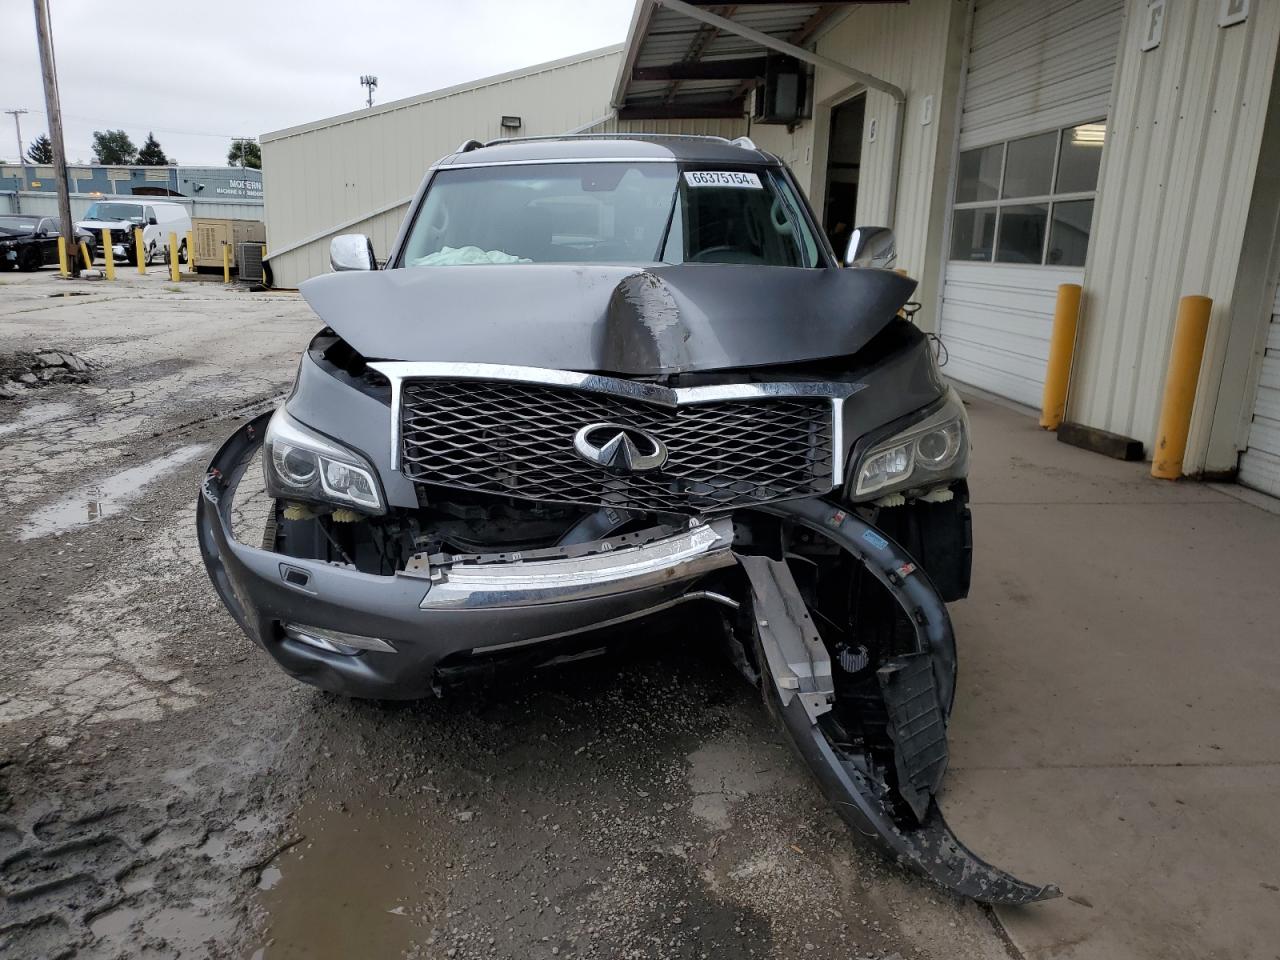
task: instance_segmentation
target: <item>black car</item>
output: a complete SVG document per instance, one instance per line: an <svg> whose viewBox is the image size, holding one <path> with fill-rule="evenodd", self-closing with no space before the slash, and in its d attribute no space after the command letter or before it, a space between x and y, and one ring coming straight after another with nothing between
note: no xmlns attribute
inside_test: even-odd
<svg viewBox="0 0 1280 960"><path fill-rule="evenodd" d="M59 264L58 249L58 237L61 231L59 218L30 215L0 215L0 266L31 271L46 265L55 265ZM93 237L88 231L77 229L77 247L82 240L87 243L92 261ZM76 255L76 251L68 251L68 256Z"/></svg>
<svg viewBox="0 0 1280 960"><path fill-rule="evenodd" d="M296 383L284 406L239 428L212 461L198 504L199 542L216 591L245 632L291 675L327 690L369 699L419 697L500 670L529 671L596 654L620 628L677 616L697 642L722 643L740 672L757 684L849 824L940 884L983 902L1023 903L1056 895L1055 888L1024 883L978 859L952 835L937 806L956 676L956 643L945 603L965 597L970 580L969 427L962 401L941 375L928 339L905 315L916 282L891 270L893 235L880 227L855 230L843 262L835 255L788 168L744 138L631 136L469 142L429 170L382 270L367 236L342 236L331 242L333 274L306 281L301 291L325 325L304 351ZM271 504L264 526L236 538L238 485L253 460L260 459Z"/></svg>

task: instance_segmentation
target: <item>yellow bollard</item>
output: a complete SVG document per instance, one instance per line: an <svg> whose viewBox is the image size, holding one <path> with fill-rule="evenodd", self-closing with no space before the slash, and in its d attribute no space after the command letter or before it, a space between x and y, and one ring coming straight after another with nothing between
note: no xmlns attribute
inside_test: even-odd
<svg viewBox="0 0 1280 960"><path fill-rule="evenodd" d="M79 241L79 248L86 271L87 270L92 268L92 258L85 241Z"/></svg>
<svg viewBox="0 0 1280 960"><path fill-rule="evenodd" d="M224 283L231 283L230 270L230 246L224 242L222 249L223 270L224 276Z"/></svg>
<svg viewBox="0 0 1280 960"><path fill-rule="evenodd" d="M135 243L135 255L137 263L137 267L139 275L145 275L146 255L144 246L143 231L141 227L135 227L134 235Z"/></svg>
<svg viewBox="0 0 1280 960"><path fill-rule="evenodd" d="M192 231L187 231L185 239L186 243L187 258L187 273L195 273L194 255L195 251Z"/></svg>
<svg viewBox="0 0 1280 960"><path fill-rule="evenodd" d="M260 250L261 254L261 283L265 286L267 282L266 274L267 254L267 249L266 245L262 245Z"/></svg>
<svg viewBox="0 0 1280 960"><path fill-rule="evenodd" d="M110 230L105 228L101 230L104 254L104 267L106 279L114 281L115 277L114 255L112 246Z"/></svg>
<svg viewBox="0 0 1280 960"><path fill-rule="evenodd" d="M58 250L60 275L65 278L69 276L66 241L65 237L60 235L57 242Z"/></svg>
<svg viewBox="0 0 1280 960"><path fill-rule="evenodd" d="M1064 417L1068 391L1082 289L1079 284L1059 284L1043 393L1040 426L1048 430L1057 430Z"/></svg>
<svg viewBox="0 0 1280 960"><path fill-rule="evenodd" d="M168 240L168 258L170 270L170 275L172 282L176 283L180 281L179 273L177 236L175 232L170 232Z"/></svg>
<svg viewBox="0 0 1280 960"><path fill-rule="evenodd" d="M1166 379L1151 474L1155 478L1176 479L1182 476L1183 463L1213 300L1204 296L1183 296L1179 303L1175 333Z"/></svg>

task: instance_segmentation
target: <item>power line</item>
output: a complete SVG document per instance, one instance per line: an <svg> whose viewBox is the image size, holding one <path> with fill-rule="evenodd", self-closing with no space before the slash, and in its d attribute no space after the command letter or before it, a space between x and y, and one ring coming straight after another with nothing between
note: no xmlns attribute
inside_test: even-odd
<svg viewBox="0 0 1280 960"><path fill-rule="evenodd" d="M63 112L62 117L77 120L88 123L125 126L147 129L151 132L188 136L195 136L230 140L247 139L239 135L201 131L169 129L153 126L147 123L118 118L110 120L89 117ZM31 112L47 116L44 111L36 110Z"/></svg>

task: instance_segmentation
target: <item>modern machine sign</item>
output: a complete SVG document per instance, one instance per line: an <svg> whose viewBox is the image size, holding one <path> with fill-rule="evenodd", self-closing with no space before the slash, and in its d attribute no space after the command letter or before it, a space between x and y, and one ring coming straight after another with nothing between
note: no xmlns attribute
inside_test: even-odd
<svg viewBox="0 0 1280 960"><path fill-rule="evenodd" d="M763 189L762 185L757 174L748 172L730 171L687 171L684 175L687 184L691 187L725 187L755 189Z"/></svg>
<svg viewBox="0 0 1280 960"><path fill-rule="evenodd" d="M215 193L220 195L239 196L249 196L261 199L263 189L261 181L248 179L233 179L228 180L225 186L219 186L215 188Z"/></svg>

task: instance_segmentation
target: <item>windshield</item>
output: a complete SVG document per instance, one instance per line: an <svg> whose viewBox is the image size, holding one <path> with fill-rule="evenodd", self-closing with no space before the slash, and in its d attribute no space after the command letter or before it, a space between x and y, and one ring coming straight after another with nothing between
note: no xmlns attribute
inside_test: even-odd
<svg viewBox="0 0 1280 960"><path fill-rule="evenodd" d="M441 170L435 175L408 237L400 266L421 266L500 263L728 263L807 267L821 266L818 245L789 184L772 170L761 167L748 171L683 169L672 163L585 162L550 164L524 164Z"/></svg>
<svg viewBox="0 0 1280 960"><path fill-rule="evenodd" d="M0 230L11 231L28 232L34 229L37 223L38 218L34 217L20 216L0 216Z"/></svg>
<svg viewBox="0 0 1280 960"><path fill-rule="evenodd" d="M126 203L117 203L95 202L86 211L85 220L119 221L126 220L138 223L143 223L143 207L139 205Z"/></svg>

